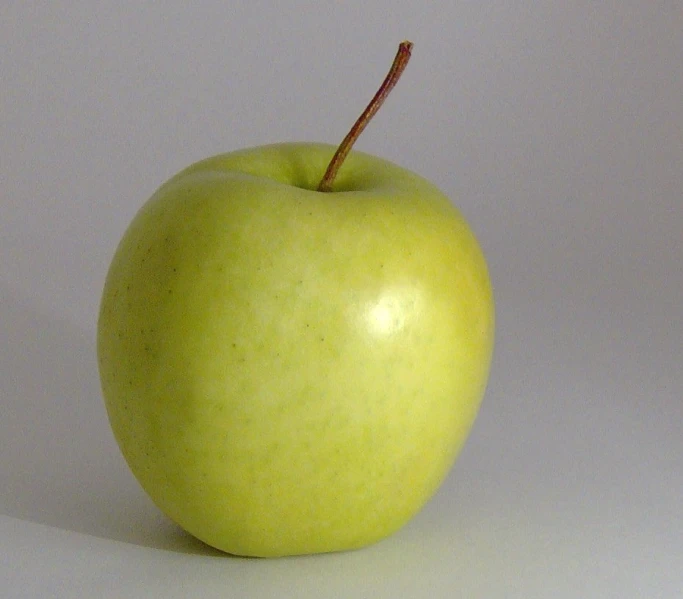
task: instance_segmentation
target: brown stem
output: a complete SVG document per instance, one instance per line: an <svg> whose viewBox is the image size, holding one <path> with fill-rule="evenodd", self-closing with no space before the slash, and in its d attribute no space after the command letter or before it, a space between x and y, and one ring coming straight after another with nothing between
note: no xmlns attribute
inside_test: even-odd
<svg viewBox="0 0 683 599"><path fill-rule="evenodd" d="M400 78L410 58L413 44L408 41L403 41L400 45L389 72L375 95L339 146L330 162L317 190L323 192L328 192L332 190L332 186L339 169L346 158L356 140L379 109Z"/></svg>

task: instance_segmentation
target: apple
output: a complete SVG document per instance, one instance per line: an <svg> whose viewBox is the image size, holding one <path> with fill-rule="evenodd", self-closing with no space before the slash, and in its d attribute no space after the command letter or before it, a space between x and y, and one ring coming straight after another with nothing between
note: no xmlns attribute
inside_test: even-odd
<svg viewBox="0 0 683 599"><path fill-rule="evenodd" d="M340 148L318 143L282 143L232 152L199 161L167 181L138 212L117 248L105 282L98 322L97 350L103 396L113 433L132 472L158 507L183 528L206 543L230 554L267 557L337 551L362 547L392 534L417 513L441 485L473 425L487 382L494 339L494 306L487 266L479 244L461 214L435 186L419 176L383 159L349 149L353 140ZM396 58L405 65L411 47L405 42ZM397 68L385 86L391 88L403 68ZM369 119L355 123L355 137Z"/></svg>

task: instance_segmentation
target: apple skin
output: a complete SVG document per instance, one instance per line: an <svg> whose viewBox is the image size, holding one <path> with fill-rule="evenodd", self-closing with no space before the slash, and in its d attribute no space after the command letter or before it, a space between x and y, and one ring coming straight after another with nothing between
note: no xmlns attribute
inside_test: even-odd
<svg viewBox="0 0 683 599"><path fill-rule="evenodd" d="M325 144L290 143L264 146L216 156L194 164L165 183L139 211L120 242L107 276L99 314L97 344L102 390L113 433L132 472L158 507L188 532L212 546L231 554L266 557L336 551L362 547L390 535L415 515L441 485L471 428L486 387L494 341L494 303L486 263L475 237L457 209L428 181L396 165L360 152L350 152L329 194L314 191L335 149Z"/></svg>

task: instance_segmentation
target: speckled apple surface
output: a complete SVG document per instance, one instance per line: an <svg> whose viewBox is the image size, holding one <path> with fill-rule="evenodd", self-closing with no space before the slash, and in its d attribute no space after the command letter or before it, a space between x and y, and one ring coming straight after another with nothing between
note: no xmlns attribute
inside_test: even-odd
<svg viewBox="0 0 683 599"><path fill-rule="evenodd" d="M213 157L191 166L162 186L136 216L114 256L103 294L98 331L98 356L106 407L115 436L133 472L158 506L188 531L208 543L229 553L269 556L333 551L360 547L393 533L421 508L442 482L472 425L486 385L494 338L493 297L485 261L472 231L446 197L424 179L386 161L359 152L350 154L331 193L313 191L335 147L317 144L279 144Z"/></svg>

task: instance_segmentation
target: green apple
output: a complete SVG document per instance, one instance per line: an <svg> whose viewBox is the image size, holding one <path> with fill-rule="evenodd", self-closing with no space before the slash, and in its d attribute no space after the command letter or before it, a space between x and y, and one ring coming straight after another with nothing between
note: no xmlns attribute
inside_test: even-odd
<svg viewBox="0 0 683 599"><path fill-rule="evenodd" d="M98 358L103 393L110 423L127 463L148 495L172 520L203 541L232 555L277 556L353 549L372 543L399 529L430 499L446 476L473 423L485 389L493 349L494 313L491 284L480 246L457 208L430 182L394 164L360 152L349 153L328 194L316 188L336 148L325 144L292 143L263 146L217 156L194 164L165 183L139 211L120 242L107 275L98 322Z"/></svg>

